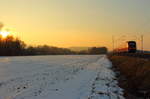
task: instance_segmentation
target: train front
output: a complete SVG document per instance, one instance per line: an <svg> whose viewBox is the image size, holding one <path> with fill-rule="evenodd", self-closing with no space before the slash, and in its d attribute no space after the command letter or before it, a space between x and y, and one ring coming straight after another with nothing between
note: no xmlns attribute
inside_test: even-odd
<svg viewBox="0 0 150 99"><path fill-rule="evenodd" d="M135 41L128 41L128 52L131 53L136 53L137 50L136 43Z"/></svg>

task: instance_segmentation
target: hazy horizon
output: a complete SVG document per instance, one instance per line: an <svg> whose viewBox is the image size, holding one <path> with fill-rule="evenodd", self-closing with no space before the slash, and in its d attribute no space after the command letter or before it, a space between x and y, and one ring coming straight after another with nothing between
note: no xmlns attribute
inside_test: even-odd
<svg viewBox="0 0 150 99"><path fill-rule="evenodd" d="M66 48L80 46L78 47L101 46L105 46L111 49L112 47L112 35L115 39L115 46L119 45L118 42L122 42L128 40L136 40L138 43L140 49L140 35L144 35L144 50L150 50L149 42L150 36L150 29L149 31L150 25L150 8L149 10L150 1L146 0L87 0L30 0L0 0L0 11L1 13L0 18L0 22L3 22L5 26L4 28L10 30L11 34L19 38L29 45L41 45L45 44L53 46L64 47Z"/></svg>

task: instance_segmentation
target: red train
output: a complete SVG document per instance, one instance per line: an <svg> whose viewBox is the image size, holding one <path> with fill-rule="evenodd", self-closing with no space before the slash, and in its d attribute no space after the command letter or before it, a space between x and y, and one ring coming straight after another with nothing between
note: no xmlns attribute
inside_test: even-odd
<svg viewBox="0 0 150 99"><path fill-rule="evenodd" d="M137 49L137 46L135 41L127 41L124 45L114 50L114 52L121 53L136 53Z"/></svg>

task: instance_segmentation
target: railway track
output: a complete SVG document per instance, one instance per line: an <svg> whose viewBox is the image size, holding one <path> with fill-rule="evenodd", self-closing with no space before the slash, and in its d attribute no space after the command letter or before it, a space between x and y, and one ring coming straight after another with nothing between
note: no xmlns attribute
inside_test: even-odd
<svg viewBox="0 0 150 99"><path fill-rule="evenodd" d="M135 57L147 59L150 59L150 53L113 53L113 55L126 56Z"/></svg>

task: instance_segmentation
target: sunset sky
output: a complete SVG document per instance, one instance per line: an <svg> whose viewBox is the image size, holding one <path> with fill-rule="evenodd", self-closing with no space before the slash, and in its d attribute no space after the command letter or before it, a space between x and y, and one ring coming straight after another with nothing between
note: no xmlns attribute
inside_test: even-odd
<svg viewBox="0 0 150 99"><path fill-rule="evenodd" d="M6 29L8 28L12 33L14 35L18 37L25 42L30 45L48 44L49 45L61 47L84 46L106 46L110 48L112 47L112 34L114 37L116 42L120 42L127 40L136 40L140 43L140 35L144 35L144 50L150 50L150 44L149 46L150 38L150 0L0 0L0 22L4 23Z"/></svg>

